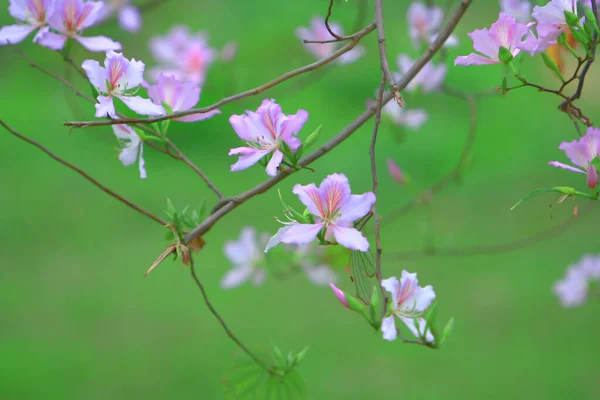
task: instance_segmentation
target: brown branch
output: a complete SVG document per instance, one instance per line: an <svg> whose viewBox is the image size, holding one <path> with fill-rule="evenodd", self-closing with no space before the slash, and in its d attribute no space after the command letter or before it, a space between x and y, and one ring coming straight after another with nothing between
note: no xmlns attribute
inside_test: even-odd
<svg viewBox="0 0 600 400"><path fill-rule="evenodd" d="M191 274L195 282L202 294L205 304L210 311L219 322L229 338L255 362L267 372L271 376L275 375L273 369L255 355L233 334L220 314L216 310L212 304L202 283L196 273L192 254L191 253L191 249L187 249L190 253L189 257L189 261Z"/></svg>
<svg viewBox="0 0 600 400"><path fill-rule="evenodd" d="M439 181L426 190L419 196L415 198L400 208L390 213L382 219L382 224L386 225L410 212L414 208L418 205L431 199L432 195L443 189L449 184L460 178L464 169L468 163L477 133L477 107L472 95L463 93L454 89L445 88L445 92L451 95L460 97L468 102L470 110L470 119L468 136L458 161L454 169Z"/></svg>
<svg viewBox="0 0 600 400"><path fill-rule="evenodd" d="M356 34L356 36L348 43L336 51L330 56L317 61L313 63L286 73L270 81L255 88L224 98L213 104L205 107L187 110L151 118L122 118L110 120L105 120L78 122L65 122L65 126L72 126L76 128L82 128L92 126L99 126L119 124L139 123L148 124L161 121L195 114L204 113L214 110L222 106L250 96L256 95L265 91L270 88L275 86L294 77L317 69L335 60L355 47L362 38L375 29L375 24L372 23Z"/></svg>
<svg viewBox="0 0 600 400"><path fill-rule="evenodd" d="M403 107L403 100L398 85L396 84L388 62L385 42L384 23L382 5L382 0L374 0L375 10L375 20L377 28L378 38L378 44L381 66L382 72L389 85L391 91L399 107Z"/></svg>
<svg viewBox="0 0 600 400"><path fill-rule="evenodd" d="M164 226L168 225L168 223L160 218L136 205L132 202L106 187L88 174L80 168L57 156L45 147L38 143L38 142L24 136L14 130L3 121L0 119L0 125L1 125L12 134L18 138L36 147L61 164L73 170L106 193L119 201L125 204L136 211Z"/></svg>
<svg viewBox="0 0 600 400"><path fill-rule="evenodd" d="M213 210L212 214L205 219L202 223L186 235L184 243L189 243L194 239L205 234L222 218L238 206L255 196L265 192L294 172L289 169L283 169L276 176L235 197L222 199ZM436 38L424 53L413 65L401 79L398 83L400 90L404 89L442 46L454 29L473 0L462 0L452 16ZM312 153L298 161L300 167L305 167L324 155L344 141L376 113L375 107L370 107L360 115L334 137ZM382 102L384 106L393 96L389 93L384 95Z"/></svg>
<svg viewBox="0 0 600 400"><path fill-rule="evenodd" d="M518 239L504 243L489 245L477 245L460 248L431 248L418 251L397 252L389 255L390 258L406 261L412 261L424 258L433 257L461 257L468 256L497 254L516 250L537 244L543 241L559 236L573 226L577 220L575 217L571 217L560 224L547 229L528 237Z"/></svg>
<svg viewBox="0 0 600 400"><path fill-rule="evenodd" d="M346 38L342 36L336 34L331 28L329 24L329 20L332 14L332 10L334 2L334 0L330 0L328 8L328 12L327 15L325 19L325 24L326 28L331 35L338 40L345 40Z"/></svg>

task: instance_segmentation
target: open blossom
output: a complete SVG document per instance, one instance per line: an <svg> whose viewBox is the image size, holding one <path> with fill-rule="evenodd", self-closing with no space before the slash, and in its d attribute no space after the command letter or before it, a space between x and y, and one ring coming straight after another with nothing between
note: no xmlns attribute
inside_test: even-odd
<svg viewBox="0 0 600 400"><path fill-rule="evenodd" d="M578 140L570 142L562 142L558 148L564 151L573 164L581 168L577 168L557 161L551 161L549 165L569 170L575 172L587 174L587 183L589 187L593 189L597 186L599 178L597 169L593 162L600 154L600 128L589 127L586 132L586 135Z"/></svg>
<svg viewBox="0 0 600 400"><path fill-rule="evenodd" d="M54 10L49 19L49 26L59 33L47 31L39 35L38 41L41 45L56 50L62 49L68 39L73 39L77 41L87 49L96 52L104 52L110 50L120 50L122 45L104 36L86 37L81 36L81 32L85 29L93 25L102 18L104 12L105 6L103 2L76 0L56 0Z"/></svg>
<svg viewBox="0 0 600 400"><path fill-rule="evenodd" d="M430 43L436 39L438 32L442 27L444 17L442 9L436 6L427 6L421 2L417 1L412 3L409 7L407 13L407 17L409 28L409 32L411 39L414 48L419 49L421 42ZM444 45L449 47L458 45L458 41L453 34L447 40Z"/></svg>
<svg viewBox="0 0 600 400"><path fill-rule="evenodd" d="M139 166L140 178L144 179L148 177L145 168L145 162L143 158L143 142L139 136L132 127L122 124L112 125L113 131L117 137L124 145L119 154L119 159L124 166L129 166L139 160Z"/></svg>
<svg viewBox="0 0 600 400"><path fill-rule="evenodd" d="M308 40L324 41L336 39L329 33L326 27L324 19L320 17L312 17L309 27L298 27L296 30L296 36L302 40ZM341 46L339 42L332 42L328 43L303 43L306 50L319 60L330 56ZM335 60L341 64L346 64L354 62L365 54L365 49L361 46L357 46L345 53ZM333 32L340 36L343 36L343 30L339 24L330 22L329 25Z"/></svg>
<svg viewBox="0 0 600 400"><path fill-rule="evenodd" d="M252 227L246 227L241 231L240 238L235 241L229 241L225 243L224 250L225 255L233 265L232 269L228 271L221 281L221 288L226 289L236 288L250 279L254 286L259 286L264 282L266 275L266 271L262 266L265 261L264 254L259 248L259 242L264 244L267 239L266 234L261 235L261 239L257 238L256 230Z"/></svg>
<svg viewBox="0 0 600 400"><path fill-rule="evenodd" d="M418 109L407 109L403 107L399 107L397 103L393 101L389 101L382 108L383 113L391 118L395 125L402 126L417 130L428 120L428 116L425 110L420 108Z"/></svg>
<svg viewBox="0 0 600 400"><path fill-rule="evenodd" d="M182 83L175 77L171 75L160 74L157 78L157 84L151 86L144 83L143 86L147 88L149 96L155 104L165 106L172 112L176 112L188 110L196 106L199 101L201 92L200 87L192 82L188 82ZM194 122L210 118L217 114L221 114L220 110L213 110L206 113L193 114L178 118L174 118L175 121L188 122Z"/></svg>
<svg viewBox="0 0 600 400"><path fill-rule="evenodd" d="M413 92L421 87L425 93L431 92L439 89L445 78L446 77L447 69L446 65L440 65L436 66L432 62L428 62L417 74L407 86L405 91L409 92ZM396 80L400 80L402 76L408 72L415 62L411 57L405 54L400 54L397 59L397 63L401 74L394 74Z"/></svg>
<svg viewBox="0 0 600 400"><path fill-rule="evenodd" d="M567 271L564 278L555 283L553 290L554 294L559 297L561 305L566 308L576 307L584 304L587 299L591 281L596 281L600 280L600 255L593 255L589 254L584 256L576 263L568 267Z"/></svg>
<svg viewBox="0 0 600 400"><path fill-rule="evenodd" d="M294 186L293 192L307 208L314 217L315 223L302 224L294 220L288 223L282 228L270 240L264 252L281 242L299 244L310 243L323 231L325 240L338 243L343 246L353 250L368 251L369 243L362 233L353 227L353 222L367 215L375 201L375 196L371 191L361 195L352 195L348 180L344 174L332 174L323 180L319 188L314 184L303 186L298 184Z"/></svg>
<svg viewBox="0 0 600 400"><path fill-rule="evenodd" d="M0 29L0 45L15 44L20 42L25 39L28 35L37 29L45 27L49 17L53 10L54 0L9 0L9 10L11 16L15 18L20 24L5 26ZM35 36L34 40L36 42L42 31Z"/></svg>
<svg viewBox="0 0 600 400"><path fill-rule="evenodd" d="M143 74L145 66L143 62L133 59L129 62L121 53L107 52L105 62L103 67L95 60L85 60L81 66L86 72L90 81L98 90L101 94L97 97L96 112L95 117L106 117L107 115L113 118L117 117L114 106L113 98L118 98L125 103L127 107L139 114L154 116L163 115L165 112L162 106L154 104L151 100L143 98L139 96L134 96L135 90L143 83Z"/></svg>
<svg viewBox="0 0 600 400"><path fill-rule="evenodd" d="M151 39L150 44L150 48L155 58L159 61L160 65L151 70L151 75L155 77L162 73L176 76L180 81L190 81L198 84L202 84L205 78L208 69L217 56L216 51L208 46L208 42L206 36L202 33L191 34L186 26L177 25L173 27L166 36L158 36Z"/></svg>
<svg viewBox="0 0 600 400"><path fill-rule="evenodd" d="M536 29L537 33L537 37L532 34L530 34L520 47L522 50L530 52L532 56L545 50L549 47L555 44L559 36L569 27L566 20L565 12L569 12L577 14L577 0L552 0L542 7L535 6L532 14L537 22Z"/></svg>
<svg viewBox="0 0 600 400"><path fill-rule="evenodd" d="M501 11L514 18L517 22L524 23L528 23L531 19L531 13L532 5L529 0L500 0Z"/></svg>
<svg viewBox="0 0 600 400"><path fill-rule="evenodd" d="M411 274L406 271L402 271L402 276L400 281L395 277L382 280L381 284L383 288L391 294L392 315L383 320L381 329L385 340L392 341L396 339L397 333L394 316L398 317L411 331L417 337L425 336L426 342L433 342L434 338L430 331L424 332L426 321L422 316L423 312L428 308L436 297L432 286L419 287L416 273ZM415 325L415 317L419 322L419 330Z"/></svg>
<svg viewBox="0 0 600 400"><path fill-rule="evenodd" d="M473 41L474 50L479 53L472 53L467 56L460 56L456 58L454 64L463 66L472 65L497 64L502 62L499 58L500 47L508 49L514 58L519 54L520 50L517 46L521 44L522 39L527 33L529 29L527 25L516 22L515 18L503 13L499 13L499 19L488 29L476 30L468 34Z"/></svg>
<svg viewBox="0 0 600 400"><path fill-rule="evenodd" d="M241 171L253 165L268 154L274 153L266 168L267 175L275 176L284 156L280 149L284 141L294 153L301 144L299 139L295 136L307 120L309 114L304 110L299 110L293 115L286 115L282 113L281 106L275 103L275 99L265 99L256 112L247 111L245 115L234 115L230 117L230 122L237 135L249 144L245 147L241 147L230 150L229 155L240 155L239 160L231 166L231 171Z"/></svg>

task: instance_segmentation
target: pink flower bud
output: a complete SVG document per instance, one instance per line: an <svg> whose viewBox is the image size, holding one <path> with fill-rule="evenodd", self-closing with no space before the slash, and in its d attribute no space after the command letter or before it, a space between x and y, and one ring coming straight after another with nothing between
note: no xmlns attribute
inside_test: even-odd
<svg viewBox="0 0 600 400"><path fill-rule="evenodd" d="M388 170L393 179L399 183L402 184L406 183L406 180L404 175L402 171L398 165L397 165L393 159L389 159L388 158L387 163Z"/></svg>
<svg viewBox="0 0 600 400"><path fill-rule="evenodd" d="M342 304L345 307L350 309L348 302L343 292L339 289L332 283L330 283L330 286L334 293L337 298Z"/></svg>
<svg viewBox="0 0 600 400"><path fill-rule="evenodd" d="M594 189L597 185L599 180L598 172L594 166L590 164L587 171L587 183L590 188L590 189Z"/></svg>

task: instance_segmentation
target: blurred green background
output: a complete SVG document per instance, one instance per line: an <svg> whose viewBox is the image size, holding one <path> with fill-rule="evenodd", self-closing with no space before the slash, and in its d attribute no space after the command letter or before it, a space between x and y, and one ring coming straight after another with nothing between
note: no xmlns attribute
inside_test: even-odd
<svg viewBox="0 0 600 400"><path fill-rule="evenodd" d="M395 261L389 254L428 246L449 247L500 243L527 236L573 217L573 202L556 205L554 195L539 196L511 213L508 208L532 188L562 185L586 189L582 176L546 166L550 159L566 160L558 143L577 137L571 121L556 110L558 99L529 90L522 90L479 101L478 133L473 160L463 179L436 195L431 206L421 208L383 228L384 276L399 275L403 269L418 273L421 284L433 284L440 302L440 320L456 317L455 332L441 351L384 341L358 316L340 307L329 289L315 287L300 275L284 281L269 277L263 287L244 286L230 292L219 289L219 281L230 266L221 251L224 241L237 238L243 226L254 225L261 231L274 233L281 207L274 191L252 199L222 220L205 238L207 245L197 258L198 271L215 305L237 335L255 349L275 343L285 351L312 346L300 368L311 399L362 399L380 397L411 399L600 398L600 352L598 303L571 310L562 309L550 290L569 264L598 249L596 211L587 208L570 231L536 245L499 255ZM83 399L134 398L222 399L221 381L238 351L206 308L186 268L167 260L145 280L141 275L165 247L164 231L35 149L5 132L0 133L0 160L3 184L0 193L0 265L0 399ZM168 196L179 207L215 197L185 165L146 148L147 180L140 180L136 166L125 168L117 161L114 135L109 127L71 131L62 125L65 120L93 118L93 107L64 90L62 85L33 69L9 47L0 48L0 117L21 133L35 139L114 189L160 215ZM126 55L154 65L146 43L153 34L165 34L174 23L209 32L211 45L218 49L233 39L240 47L232 64L216 64L210 69L200 104L205 105L313 61L294 34L295 28L326 12L327 0L194 1L172 0L145 13L143 31L132 36L114 25L88 31L88 35L105 34L123 43ZM302 107L311 113L300 138L322 123L322 144L363 111L380 78L376 39L373 33L363 40L369 54L352 65L334 66L314 80L301 77L264 93L221 108L224 114L197 124L171 124L170 138L229 195L239 192L267 179L261 167L230 174L228 150L240 143L227 121L229 115L256 108L264 97L274 97L289 114ZM386 118L380 130L378 152L381 181L378 207L384 214L401 206L455 167L468 127L468 104L442 93L406 96L408 107L425 107L431 118L419 132L404 131L405 141L396 140L402 132ZM329 173L344 172L356 194L371 190L368 149L372 120L334 151L314 164L317 173L300 172L278 186L286 198L295 202L290 188L296 183L320 182ZM496 0L475 1L457 30L462 45L449 51L447 85L469 92L497 87L505 71L499 66L451 68L451 60L472 50L466 33L491 24L498 14ZM387 42L391 62L401 52L419 56L409 44L405 16L408 0L385 3ZM28 40L20 47L37 62L64 76L66 68L59 55ZM600 117L597 65L592 68L581 105L592 119ZM557 84L540 59L524 55L524 74L548 85ZM337 1L333 16L349 33L355 21L357 0ZM394 158L413 178L412 186L398 186L385 171L385 159ZM74 45L74 59L104 58ZM352 292L350 278L342 274L340 287ZM7 12L0 13L0 24L13 23ZM71 74L74 83L88 91L86 82ZM367 22L373 15L369 1Z"/></svg>

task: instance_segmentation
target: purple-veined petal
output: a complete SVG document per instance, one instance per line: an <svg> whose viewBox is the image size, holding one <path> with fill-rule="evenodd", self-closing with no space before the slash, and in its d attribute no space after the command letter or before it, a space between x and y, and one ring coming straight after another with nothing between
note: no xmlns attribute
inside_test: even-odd
<svg viewBox="0 0 600 400"><path fill-rule="evenodd" d="M127 89L132 89L137 87L141 85L144 80L143 77L145 65L142 61L138 61L132 58L125 72L124 76L127 87Z"/></svg>
<svg viewBox="0 0 600 400"><path fill-rule="evenodd" d="M481 55L474 53L472 53L466 56L459 56L455 58L454 65L457 66L482 65L497 64L501 61L494 59L488 58Z"/></svg>
<svg viewBox="0 0 600 400"><path fill-rule="evenodd" d="M383 279L381 282L381 286L387 291L391 294L392 300L392 304L394 311L398 305L400 292L401 290L401 286L398 280L395 276L393 276L387 279Z"/></svg>
<svg viewBox="0 0 600 400"><path fill-rule="evenodd" d="M426 310L431 304L435 300L436 296L432 286L429 285L422 288L417 286L414 297L414 309L419 312Z"/></svg>
<svg viewBox="0 0 600 400"><path fill-rule="evenodd" d="M372 192L368 192L362 195L350 195L346 202L344 202L339 210L339 220L352 222L361 218L368 214L376 200L375 196Z"/></svg>
<svg viewBox="0 0 600 400"><path fill-rule="evenodd" d="M36 29L36 27L27 25L11 25L0 28L0 45L16 44L20 42L25 39L28 35Z"/></svg>
<svg viewBox="0 0 600 400"><path fill-rule="evenodd" d="M287 226L287 229L282 232L280 237L280 241L284 243L293 244L305 244L310 242L316 238L319 232L323 227L324 223L314 224L301 224L298 223Z"/></svg>
<svg viewBox="0 0 600 400"><path fill-rule="evenodd" d="M369 249L369 243L367 239L363 236L361 232L354 228L348 228L335 225L330 225L336 240L340 244L345 247L353 250L357 250L365 252Z"/></svg>
<svg viewBox="0 0 600 400"><path fill-rule="evenodd" d="M281 127L281 131L280 138L286 142L290 146L291 150L295 152L300 145L300 142L295 136L300 130L307 120L309 115L307 111L303 110L298 110L296 114L287 116L290 117L282 123Z"/></svg>
<svg viewBox="0 0 600 400"><path fill-rule="evenodd" d="M75 30L80 31L89 27L95 24L97 20L99 20L105 12L105 4L101 1L90 1L84 2L77 0L72 0L79 3L80 3L80 12L77 17Z"/></svg>
<svg viewBox="0 0 600 400"><path fill-rule="evenodd" d="M396 340L397 332L395 324L394 317L393 315L391 316L383 319L382 323L381 328L383 335L383 339L385 340L392 341Z"/></svg>
<svg viewBox="0 0 600 400"><path fill-rule="evenodd" d="M586 144L582 142L583 138L579 140L581 141L563 142L559 145L559 150L563 150L572 163L580 167L587 169L588 164L594 157L590 148Z"/></svg>
<svg viewBox="0 0 600 400"><path fill-rule="evenodd" d="M552 161L548 163L550 164L548 165L552 166L568 170L579 173L587 173L584 171L579 169L563 163L556 161Z"/></svg>
<svg viewBox="0 0 600 400"><path fill-rule="evenodd" d="M333 214L333 212L339 210L341 206L349 200L351 193L350 186L347 177L343 174L334 173L326 177L321 183L319 189L321 198L326 208L327 212Z"/></svg>
<svg viewBox="0 0 600 400"><path fill-rule="evenodd" d="M402 321L409 329L414 336L418 338L424 335L424 331L427 323L424 318L418 318L419 324L419 329L416 327L413 319L404 317L399 317ZM429 343L433 343L435 339L429 328L425 336L425 341Z"/></svg>
<svg viewBox="0 0 600 400"><path fill-rule="evenodd" d="M231 289L239 286L246 282L250 278L254 271L254 268L250 265L243 265L230 269L223 278L220 283L220 287L223 289Z"/></svg>
<svg viewBox="0 0 600 400"><path fill-rule="evenodd" d="M259 150L254 148L248 147L241 147L230 150L229 155L240 155L239 160L230 167L230 171L235 172L240 171L246 169L255 164L263 157L271 151L269 150Z"/></svg>
<svg viewBox="0 0 600 400"><path fill-rule="evenodd" d="M83 46L88 50L94 52L105 52L111 50L121 50L121 43L116 42L109 38L104 36L86 37L78 36L73 37Z"/></svg>
<svg viewBox="0 0 600 400"><path fill-rule="evenodd" d="M165 111L163 107L159 105L154 104L150 99L146 99L139 96L118 96L118 98L122 100L128 108L141 115L157 116L164 115Z"/></svg>
<svg viewBox="0 0 600 400"><path fill-rule="evenodd" d="M297 183L294 187L292 192L298 196L300 200L308 209L310 213L316 216L324 217L326 210L325 210L322 198L321 198L319 189L313 184L303 186Z"/></svg>
<svg viewBox="0 0 600 400"><path fill-rule="evenodd" d="M491 35L487 28L479 30L475 30L467 35L473 40L473 46L474 50L490 58L494 59L498 59L500 44L497 37Z"/></svg>
<svg viewBox="0 0 600 400"><path fill-rule="evenodd" d="M8 10L10 15L19 21L26 21L28 16L27 14L26 4L24 0L9 0L9 6Z"/></svg>
<svg viewBox="0 0 600 400"><path fill-rule="evenodd" d="M266 168L266 171L269 176L276 176L277 174L277 170L283 159L284 154L279 150L277 148L273 154L273 155Z"/></svg>
<svg viewBox="0 0 600 400"><path fill-rule="evenodd" d="M103 92L107 92L106 84L107 76L106 69L100 65L98 61L94 60L85 60L82 64L82 68L85 70L89 80L99 91Z"/></svg>
<svg viewBox="0 0 600 400"><path fill-rule="evenodd" d="M117 116L115 110L112 96L98 96L97 99L98 103L95 105L96 111L95 116L98 118L103 118L108 116L112 118L116 118Z"/></svg>
<svg viewBox="0 0 600 400"><path fill-rule="evenodd" d="M48 27L43 27L36 35L33 40L35 44L36 43L53 50L61 50L64 46L67 39L66 36L50 32Z"/></svg>
<svg viewBox="0 0 600 400"><path fill-rule="evenodd" d="M120 9L118 16L119 25L123 29L129 32L136 32L140 30L142 21L140 13L138 8L132 5L128 5Z"/></svg>
<svg viewBox="0 0 600 400"><path fill-rule="evenodd" d="M284 226L277 231L275 235L270 238L269 239L267 243L266 247L264 251L266 253L272 248L276 246L277 244L281 243L281 237L289 228L289 226Z"/></svg>

